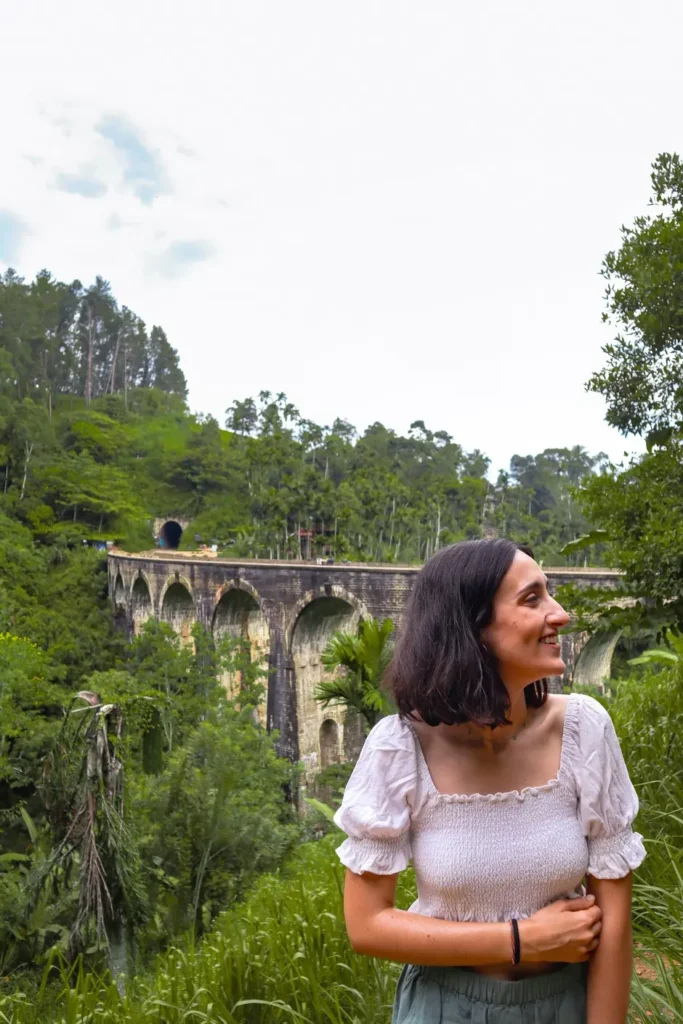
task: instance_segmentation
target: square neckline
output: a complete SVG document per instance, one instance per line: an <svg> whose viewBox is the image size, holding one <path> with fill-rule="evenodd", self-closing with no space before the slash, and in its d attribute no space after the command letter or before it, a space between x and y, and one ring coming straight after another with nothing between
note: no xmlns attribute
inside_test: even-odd
<svg viewBox="0 0 683 1024"><path fill-rule="evenodd" d="M412 722L406 718L406 723L409 727L415 744L420 773L425 779L432 796L447 802L462 803L475 802L494 803L514 800L523 801L528 796L536 796L556 789L561 783L567 768L567 753L568 721L575 713L574 709L578 706L577 695L573 692L568 695L562 726L562 733L559 768L555 775L545 783L537 786L529 786L517 789L487 793L462 794L458 793L444 793L437 788L426 760L419 737Z"/></svg>

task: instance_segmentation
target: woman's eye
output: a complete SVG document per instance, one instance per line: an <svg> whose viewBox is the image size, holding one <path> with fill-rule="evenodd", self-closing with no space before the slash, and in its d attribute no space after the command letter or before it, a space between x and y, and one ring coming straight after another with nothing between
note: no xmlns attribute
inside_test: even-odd
<svg viewBox="0 0 683 1024"><path fill-rule="evenodd" d="M526 602L536 602L539 600L539 596L536 594L532 593L528 595L527 594Z"/></svg>

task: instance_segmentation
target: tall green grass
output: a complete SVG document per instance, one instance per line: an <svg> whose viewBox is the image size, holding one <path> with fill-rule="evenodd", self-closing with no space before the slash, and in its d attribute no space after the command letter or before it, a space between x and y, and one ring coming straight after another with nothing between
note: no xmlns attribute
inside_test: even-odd
<svg viewBox="0 0 683 1024"><path fill-rule="evenodd" d="M134 983L123 997L109 978L85 972L80 964L70 969L53 964L57 978L45 983L30 1007L22 997L0 997L0 1011L11 1024L89 1024L96 1021L105 1024L182 1024L186 1022L227 1024L275 1024L298 1021L313 1024L386 1024L390 1019L393 996L400 967L352 953L344 929L342 907L343 871L333 851L340 838L336 835L302 846L284 871L261 879L242 906L225 913L212 933L197 946L190 941L160 957L153 973ZM414 897L408 873L398 893L401 905L407 906Z"/></svg>
<svg viewBox="0 0 683 1024"><path fill-rule="evenodd" d="M637 958L650 966L655 979L644 981L635 975L632 992L632 1011L634 1019L660 1021L683 1021L683 661L667 669L651 668L634 674L618 683L608 706L614 720L628 767L640 800L640 813L636 826L645 837L648 856L634 878L633 919Z"/></svg>
<svg viewBox="0 0 683 1024"><path fill-rule="evenodd" d="M134 982L124 996L108 977L85 971L80 963L71 968L56 963L33 1000L15 996L0 997L0 1021L13 1024L116 1024L276 1024L299 1021L314 1024L388 1024L400 966L356 955L350 950L343 926L342 903L343 872L333 852L339 837L332 836L299 849L286 871L261 879L242 906L223 915L214 931L195 947L191 940L159 957L154 972ZM680 967L683 884L680 878L676 887L658 886L646 879L637 882L634 891L634 926L640 957L647 960L657 975L651 982L634 977L632 1008L634 1020L653 1021L683 1020L683 975ZM406 907L414 897L411 872L406 872L401 881L398 904ZM677 871L676 850L653 851L659 871L670 857L668 870Z"/></svg>
<svg viewBox="0 0 683 1024"><path fill-rule="evenodd" d="M260 879L243 904L224 914L199 946L189 940L162 955L150 973L132 982L123 995L109 977L85 971L80 963L69 968L55 960L45 975L42 987L32 998L0 993L0 1021L4 1024L174 1024L388 1024L400 966L359 956L351 951L345 933L342 908L343 871L334 853L339 834L300 847L285 870ZM646 835L648 857L635 879L633 913L638 959L649 966L649 977L634 976L631 1017L633 1021L683 1021L683 677L683 669L678 668L627 680L618 687L610 707L641 802L640 830ZM405 872L400 881L398 903L405 908L414 897L412 872Z"/></svg>

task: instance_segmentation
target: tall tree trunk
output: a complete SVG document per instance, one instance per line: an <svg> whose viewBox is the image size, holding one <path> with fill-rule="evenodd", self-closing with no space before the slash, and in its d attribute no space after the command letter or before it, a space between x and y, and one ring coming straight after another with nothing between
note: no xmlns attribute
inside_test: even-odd
<svg viewBox="0 0 683 1024"><path fill-rule="evenodd" d="M117 340L113 357L110 381L110 390L113 395L115 391L115 379L116 365L120 344L122 329L120 329L117 335Z"/></svg>
<svg viewBox="0 0 683 1024"><path fill-rule="evenodd" d="M124 344L124 407L127 412L128 406L128 401L127 397L128 391L127 384L128 386L127 361L127 346L128 345Z"/></svg>
<svg viewBox="0 0 683 1024"><path fill-rule="evenodd" d="M25 442L25 456L23 477L19 501L22 501L24 497L27 479L27 475L28 467L33 449L33 443L29 446L28 442Z"/></svg>
<svg viewBox="0 0 683 1024"><path fill-rule="evenodd" d="M390 549L393 545L394 523L395 514L396 506L396 500L394 495L392 502L392 510L390 522L390 533L388 545Z"/></svg>
<svg viewBox="0 0 683 1024"><path fill-rule="evenodd" d="M92 360L93 348L94 322L92 306L88 304L88 345L87 368L87 372L85 390L85 402L87 406L90 403L92 395Z"/></svg>

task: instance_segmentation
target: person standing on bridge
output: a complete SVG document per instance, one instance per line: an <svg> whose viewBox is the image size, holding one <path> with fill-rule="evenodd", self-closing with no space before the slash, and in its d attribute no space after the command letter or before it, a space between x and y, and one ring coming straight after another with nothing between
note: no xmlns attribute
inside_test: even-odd
<svg viewBox="0 0 683 1024"><path fill-rule="evenodd" d="M345 920L354 951L404 963L394 1004L393 1024L625 1024L632 966L631 873L646 856L641 837L631 829L639 807L609 714L590 696L549 694L546 678L564 673L558 633L569 617L548 592L547 581L529 549L503 539L462 542L437 552L417 575L387 678L400 714L381 719L368 736L334 820L349 836L337 852L346 867ZM394 908L397 876L413 860L419 897L407 912Z"/></svg>

